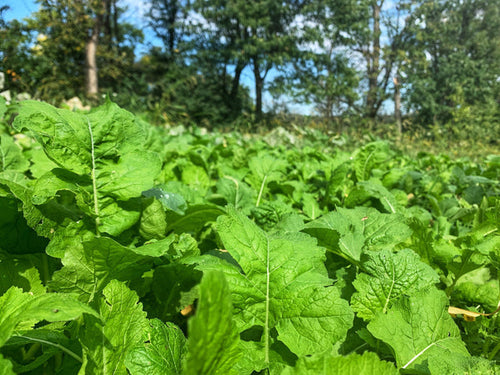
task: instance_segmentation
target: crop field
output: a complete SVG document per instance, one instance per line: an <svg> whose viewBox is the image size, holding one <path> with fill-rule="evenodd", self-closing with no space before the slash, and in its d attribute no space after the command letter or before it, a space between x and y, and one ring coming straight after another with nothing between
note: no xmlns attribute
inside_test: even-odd
<svg viewBox="0 0 500 375"><path fill-rule="evenodd" d="M278 142L265 136L248 136L238 133L207 133L197 128L180 131L153 126L110 102L87 113L73 112L34 100L8 107L0 102L0 374L347 374L496 374L500 372L500 320L496 311L500 300L500 155L486 155L478 162L422 152L411 157L384 141L371 142L353 150L318 131L304 129L299 137Z"/></svg>

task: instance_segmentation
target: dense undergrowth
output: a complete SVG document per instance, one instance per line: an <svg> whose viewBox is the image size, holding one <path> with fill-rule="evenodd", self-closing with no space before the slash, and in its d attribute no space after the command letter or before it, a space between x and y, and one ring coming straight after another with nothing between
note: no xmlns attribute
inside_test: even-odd
<svg viewBox="0 0 500 375"><path fill-rule="evenodd" d="M55 374L246 374L257 373L284 374L496 374L500 367L500 320L495 312L500 296L498 271L500 266L500 155L486 155L478 162L420 151L410 155L389 143L375 140L355 147L345 138L305 129L297 134L274 132L261 136L154 127L109 102L87 114L60 110L44 103L29 101L14 108L1 107L0 172L0 373Z"/></svg>

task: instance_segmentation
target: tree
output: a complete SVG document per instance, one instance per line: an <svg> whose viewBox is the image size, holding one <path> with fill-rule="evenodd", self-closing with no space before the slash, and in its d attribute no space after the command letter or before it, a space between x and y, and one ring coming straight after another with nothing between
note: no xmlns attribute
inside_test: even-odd
<svg viewBox="0 0 500 375"><path fill-rule="evenodd" d="M29 73L33 67L30 61L30 50L28 44L30 38L29 34L23 24L17 20L7 21L3 18L3 13L9 10L9 6L2 6L0 9L0 70L5 74L6 88L10 90L18 92L23 91L27 91L28 87L27 77L29 77Z"/></svg>
<svg viewBox="0 0 500 375"><path fill-rule="evenodd" d="M24 62L19 71L24 89L37 97L54 103L69 97L87 95L94 100L98 91L98 82L104 82L103 90L115 90L124 82L128 70L134 62L134 46L142 37L142 33L130 25L118 21L123 10L116 5L116 0L97 1L83 0L68 0L62 1L38 0L40 10L24 23L10 22L11 30L15 25L23 36L22 42L14 46L11 41L5 43L11 43L10 61L18 59L13 56L26 50Z"/></svg>
<svg viewBox="0 0 500 375"><path fill-rule="evenodd" d="M185 40L186 29L187 25L188 2L179 0L151 0L150 7L148 14L149 24L158 38L162 40L168 60L173 61L179 52L179 48Z"/></svg>
<svg viewBox="0 0 500 375"><path fill-rule="evenodd" d="M311 2L304 8L300 17L300 30L297 35L298 48L293 57L293 63L282 68L280 77L273 86L273 94L278 95L285 94L290 95L302 103L313 103L318 113L330 123L335 117L357 109L359 77L356 67L350 60L350 54L349 49L350 39L345 36L356 27L360 10L355 3L348 0L322 0Z"/></svg>
<svg viewBox="0 0 500 375"><path fill-rule="evenodd" d="M276 0L258 0L250 2L243 0L217 0L203 1L199 0L194 2L194 8L203 18L198 24L199 28L204 28L200 38L207 38L206 45L211 46L218 45L217 59L224 68L234 67L234 81L231 87L237 87L242 72L247 66L252 71L255 85L255 113L258 120L262 119L263 111L262 95L265 88L266 79L271 69L282 66L288 62L296 50L296 34L293 28L294 21L308 1L300 0L284 2Z"/></svg>
<svg viewBox="0 0 500 375"><path fill-rule="evenodd" d="M247 93L241 90L239 80L241 72L237 67L234 74L231 74L229 65L231 60L228 54L228 49L219 43L219 38L214 35L214 30L207 29L205 24L196 22L202 17L196 11L196 4L192 7L186 1L162 0L152 0L148 18L157 38L163 41L163 47L153 47L142 61L145 75L147 80L153 87L152 94L165 107L172 108L170 119L174 119L179 116L188 115L190 119L207 125L207 121L217 123L230 121L240 114L247 101Z"/></svg>
<svg viewBox="0 0 500 375"><path fill-rule="evenodd" d="M456 113L462 113L467 108L474 108L474 112L478 113L488 108L498 125L500 115L498 111L498 105L500 97L500 84L498 77L500 66L500 2L493 0L455 0L443 1L425 0L414 13L411 20L411 30L413 37L413 48L408 51L408 63L403 66L409 86L408 105L416 113L418 121L423 125L445 124L456 118ZM478 125L483 127L488 124Z"/></svg>

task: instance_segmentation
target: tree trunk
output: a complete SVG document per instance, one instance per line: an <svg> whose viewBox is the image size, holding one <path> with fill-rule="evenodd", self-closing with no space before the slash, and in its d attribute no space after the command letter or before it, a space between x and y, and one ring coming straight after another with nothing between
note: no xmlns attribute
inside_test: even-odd
<svg viewBox="0 0 500 375"><path fill-rule="evenodd" d="M87 42L85 54L86 62L86 70L85 74L86 78L86 93L87 97L92 98L96 98L98 93L98 72L97 61L96 57L99 39L100 25L100 17L98 14L96 17L94 26L92 30L91 35Z"/></svg>
<svg viewBox="0 0 500 375"><path fill-rule="evenodd" d="M263 83L263 79L261 76L259 67L258 63L256 59L254 59L253 62L254 67L253 68L254 72L255 84L255 93L256 97L255 108L256 120L259 121L262 119L262 99Z"/></svg>
<svg viewBox="0 0 500 375"><path fill-rule="evenodd" d="M380 66L380 37L381 33L380 26L380 17L381 5L377 2L373 2L372 6L373 26L373 35L371 57L368 66L368 84L369 84L366 102L366 113L369 119L375 119L378 111L377 103L378 95L378 78Z"/></svg>
<svg viewBox="0 0 500 375"><path fill-rule="evenodd" d="M394 112L395 120L397 128L397 135L398 139L401 139L402 133L401 107L401 98L400 89L399 74L395 74L397 75L393 78L394 88Z"/></svg>

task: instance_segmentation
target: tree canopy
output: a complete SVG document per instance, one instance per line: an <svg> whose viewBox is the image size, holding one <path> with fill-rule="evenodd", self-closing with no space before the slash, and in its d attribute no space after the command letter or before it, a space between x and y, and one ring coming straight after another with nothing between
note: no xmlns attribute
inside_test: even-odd
<svg viewBox="0 0 500 375"><path fill-rule="evenodd" d="M312 106L315 114L328 123L354 116L372 121L382 116L394 115L401 131L401 118L411 119L412 124L422 127L443 126L458 128L488 122L488 131L497 131L500 121L500 2L493 0L297 0L284 2L275 0L244 1L240 0L150 0L143 20L149 40L156 39L154 44L144 45L144 31L123 17L126 8L124 0L67 0L63 1L37 0L38 10L25 19L5 21L6 7L0 10L0 70L6 74L6 87L13 92L27 92L34 97L57 103L74 95L98 101L101 94L111 94L122 105L152 112L157 119L203 123L227 123L248 115L259 122L273 106L265 101L265 94L284 97L288 102ZM139 44L142 52L137 54Z"/></svg>

